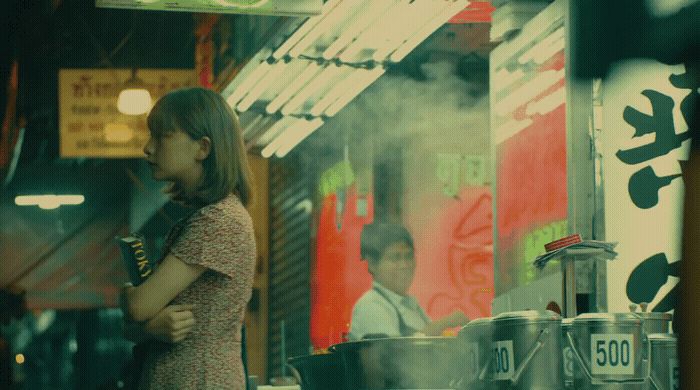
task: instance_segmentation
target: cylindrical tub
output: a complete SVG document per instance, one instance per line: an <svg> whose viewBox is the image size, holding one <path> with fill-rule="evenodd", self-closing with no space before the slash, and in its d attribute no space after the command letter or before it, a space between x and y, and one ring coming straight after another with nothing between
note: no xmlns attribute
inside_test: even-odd
<svg viewBox="0 0 700 390"><path fill-rule="evenodd" d="M326 354L308 355L289 358L288 362L294 369L300 378L301 390L315 390L342 389L344 383L343 379L344 373L342 362L339 355L331 353Z"/></svg>
<svg viewBox="0 0 700 390"><path fill-rule="evenodd" d="M577 362L574 381L576 389L615 390L621 390L644 389L649 376L648 344L644 330L642 319L635 313L590 313L580 315L574 319L566 335L566 340L573 352Z"/></svg>
<svg viewBox="0 0 700 390"><path fill-rule="evenodd" d="M492 331L491 327L492 317L474 319L462 328L458 334L459 352L458 372L461 376L459 379L459 388L479 390L486 389L486 383L482 375L485 375L490 356L489 351L491 346L492 336Z"/></svg>
<svg viewBox="0 0 700 390"><path fill-rule="evenodd" d="M674 390L680 388L679 382L680 372L677 350L677 339L675 335L671 334L653 334L648 337L651 348L651 371L648 389L653 390Z"/></svg>
<svg viewBox="0 0 700 390"><path fill-rule="evenodd" d="M521 311L504 313L493 318L491 326L493 330L492 342L488 352L489 356L488 372L485 376L489 384L489 389L561 390L564 384L562 374L561 317L556 313L549 311Z"/></svg>
<svg viewBox="0 0 700 390"><path fill-rule="evenodd" d="M345 390L453 389L457 381L456 368L458 344L454 337L399 337L371 339L337 344L329 349L339 354L343 362L345 379Z"/></svg>

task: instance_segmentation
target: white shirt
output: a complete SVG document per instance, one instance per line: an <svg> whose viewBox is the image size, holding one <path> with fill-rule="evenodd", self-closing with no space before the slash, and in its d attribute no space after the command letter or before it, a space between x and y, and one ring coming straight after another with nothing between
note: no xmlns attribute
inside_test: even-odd
<svg viewBox="0 0 700 390"><path fill-rule="evenodd" d="M358 300L353 309L352 314L351 327L349 335L350 340L361 340L365 335L381 333L391 337L400 337L400 322L396 310L391 303L395 305L407 326L420 331L431 321L414 297L400 295L384 287L375 281L372 288L368 291ZM373 288L380 289L386 298ZM387 298L392 302L387 302Z"/></svg>

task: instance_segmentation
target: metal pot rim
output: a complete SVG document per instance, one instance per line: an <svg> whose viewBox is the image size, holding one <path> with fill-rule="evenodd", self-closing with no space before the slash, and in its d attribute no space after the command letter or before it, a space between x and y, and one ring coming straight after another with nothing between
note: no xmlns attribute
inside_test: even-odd
<svg viewBox="0 0 700 390"><path fill-rule="evenodd" d="M624 324L633 325L642 324L643 319L634 313L587 313L577 316L572 322L572 327L576 327L577 325L595 323L603 323Z"/></svg>
<svg viewBox="0 0 700 390"><path fill-rule="evenodd" d="M514 322L516 323L553 322L561 322L561 317L556 313L548 310L542 311L529 310L525 311L503 312L492 319L494 325L500 325L504 323Z"/></svg>
<svg viewBox="0 0 700 390"><path fill-rule="evenodd" d="M356 348L366 345L379 344L392 344L421 345L442 344L447 346L456 339L456 337L434 336L427 336L423 337L396 337L380 338L350 341L337 344L330 346L328 351L335 352L341 352L345 350Z"/></svg>

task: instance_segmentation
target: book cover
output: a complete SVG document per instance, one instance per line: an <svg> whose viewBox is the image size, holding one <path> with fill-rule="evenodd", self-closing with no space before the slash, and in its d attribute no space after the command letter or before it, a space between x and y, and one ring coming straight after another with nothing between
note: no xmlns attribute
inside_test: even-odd
<svg viewBox="0 0 700 390"><path fill-rule="evenodd" d="M140 236L133 233L125 237L117 237L116 239L120 247L123 261L128 272L131 283L135 286L138 286L150 276L155 268L155 263L147 254L145 246L145 240Z"/></svg>

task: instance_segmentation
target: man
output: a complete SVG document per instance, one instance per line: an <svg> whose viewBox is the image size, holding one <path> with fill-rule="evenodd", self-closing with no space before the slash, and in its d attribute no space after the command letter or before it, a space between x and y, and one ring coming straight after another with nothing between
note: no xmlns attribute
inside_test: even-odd
<svg viewBox="0 0 700 390"><path fill-rule="evenodd" d="M361 256L368 264L369 271L373 278L373 287L358 300L353 309L350 336L351 340L376 337L404 337L417 335L440 336L445 329L465 325L469 320L463 312L457 311L438 320L431 321L414 297L408 295L408 290L413 280L416 266L413 243L410 233L403 226L388 224L376 223L364 226L361 237Z"/></svg>

